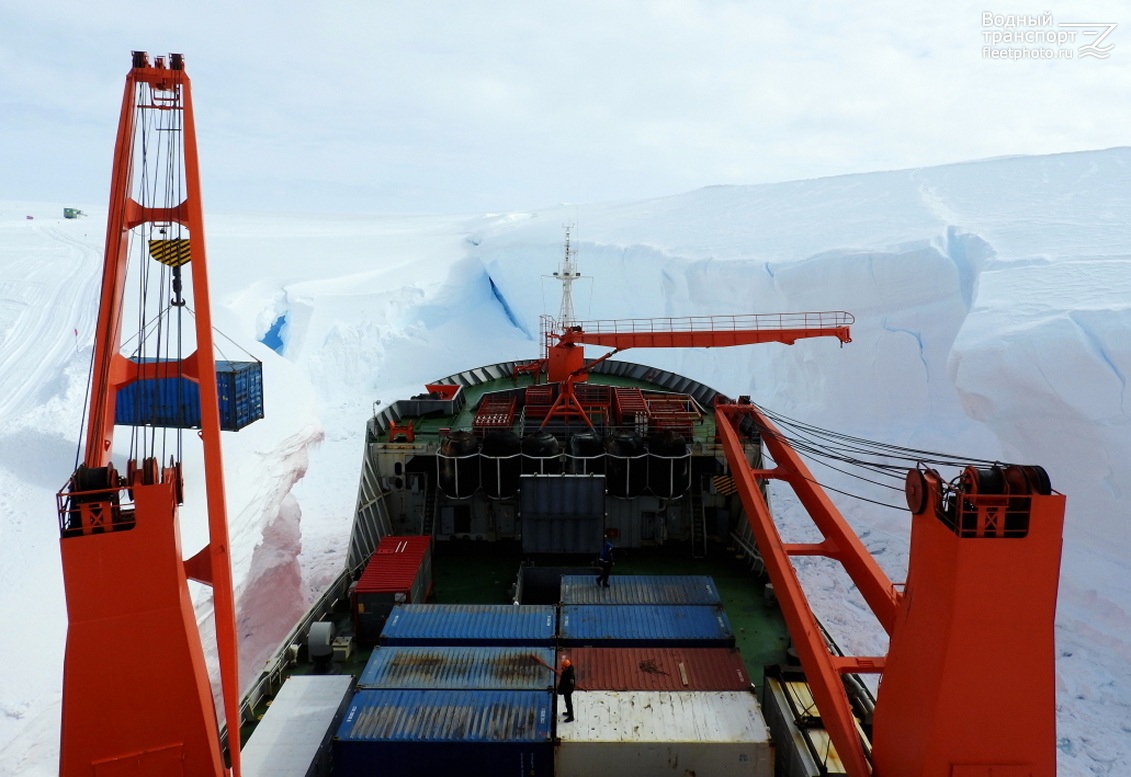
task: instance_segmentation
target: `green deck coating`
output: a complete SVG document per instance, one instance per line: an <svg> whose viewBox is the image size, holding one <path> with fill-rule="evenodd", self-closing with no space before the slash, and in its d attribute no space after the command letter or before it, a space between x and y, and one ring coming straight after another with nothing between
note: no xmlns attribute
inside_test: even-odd
<svg viewBox="0 0 1131 777"><path fill-rule="evenodd" d="M755 684L761 684L765 664L785 663L788 638L783 618L776 606L766 603L763 596L763 583L754 576L740 558L720 544L709 544L709 558L693 559L687 545L673 543L666 546L618 550L614 575L706 575L714 579L748 671ZM434 553L434 588L432 601L448 603L510 603L522 555L517 543L464 541L437 543ZM586 566L594 560L587 557L572 556L538 559L539 566Z"/></svg>

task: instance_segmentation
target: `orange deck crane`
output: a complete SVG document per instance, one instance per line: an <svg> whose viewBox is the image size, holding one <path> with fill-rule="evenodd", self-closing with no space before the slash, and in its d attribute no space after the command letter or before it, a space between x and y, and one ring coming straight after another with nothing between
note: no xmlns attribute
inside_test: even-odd
<svg viewBox="0 0 1131 777"><path fill-rule="evenodd" d="M850 342L850 327L854 320L852 314L842 311L608 320L576 322L566 318L564 323L543 317L544 354L542 359L516 368L515 374L545 372L549 382L559 384L559 391L542 425L554 419L579 419L592 429L588 413L576 396L575 384L585 381L592 367L629 348L709 348L775 342L790 345L801 339L834 336L842 343ZM590 362L586 361L583 348L585 344L609 347L613 350Z"/></svg>
<svg viewBox="0 0 1131 777"><path fill-rule="evenodd" d="M810 472L800 455L756 406L747 401L718 403L715 409L719 441L790 632L823 724L850 777L1054 777L1056 770L1054 629L1065 498L1053 491L1041 467L1005 465L984 469L967 466L958 483L948 486L934 469L908 471L906 491L912 524L908 579L902 589L891 581ZM544 373L559 386L557 398L543 421L580 419L590 426L589 411L578 399L575 387L595 364L631 347L716 347L830 336L850 343L851 313L835 312L575 322L563 303L563 323L543 317L544 358L516 369L516 373ZM845 656L834 653L816 619L790 558L817 555L840 563L891 640L886 656ZM817 543L783 543L760 484L774 478L790 486L823 538ZM865 740L841 676L860 673L880 674L871 741ZM772 469L752 468L746 445L763 445L776 464ZM593 361L585 361L583 343L615 349ZM576 278L567 247L567 263L559 277Z"/></svg>
<svg viewBox="0 0 1131 777"><path fill-rule="evenodd" d="M62 777L137 777L239 774L239 691L235 615L221 459L219 393L213 347L201 197L190 83L180 54L152 59L135 51L123 98L113 164L100 303L94 346L88 416L81 462L58 496L62 561L69 622L64 666L60 764ZM180 428L199 428L203 449L209 540L204 550L186 562L182 557L178 510L183 497ZM213 692L187 581L191 578L211 585L223 706L232 741L225 759ZM124 475L111 463L116 419L124 408L133 412L134 437ZM190 289L195 328L180 327ZM122 338L126 319L139 323L134 337ZM195 352L181 356L184 338L195 340ZM138 297L127 295L127 277L137 280ZM169 442L164 426L178 426L176 443ZM135 348L132 358L121 353L127 343ZM192 276L181 278L186 265Z"/></svg>
<svg viewBox="0 0 1131 777"><path fill-rule="evenodd" d="M967 466L957 484L947 486L935 470L909 470L905 488L912 519L908 580L902 590L890 581L785 438L757 407L748 402L719 404L716 408L720 441L818 709L818 714L851 777L1053 777L1056 772L1054 625L1065 497L1053 491L1041 467L1006 465L983 469ZM846 657L833 653L808 602L790 559L796 556L823 556L841 564L890 638L887 656ZM774 478L790 486L822 535L820 543L783 543L758 482ZM840 677L849 673L880 673L871 743L864 743ZM772 469L753 469L743 444L762 443L776 464Z"/></svg>

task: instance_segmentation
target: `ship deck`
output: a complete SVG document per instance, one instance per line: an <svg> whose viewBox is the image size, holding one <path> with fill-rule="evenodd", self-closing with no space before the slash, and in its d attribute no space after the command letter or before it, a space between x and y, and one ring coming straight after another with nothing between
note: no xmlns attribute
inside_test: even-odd
<svg viewBox="0 0 1131 777"><path fill-rule="evenodd" d="M762 584L751 571L745 558L720 544L712 544L708 558L693 559L686 545L673 543L663 546L618 550L613 575L704 575L714 578L749 674L756 684L762 683L764 665L785 663L788 638L784 620L776 605L766 602ZM518 544L467 542L437 543L434 559L434 601L450 603L509 603L521 555ZM564 557L540 562L544 566L588 564L590 559Z"/></svg>
<svg viewBox="0 0 1131 777"><path fill-rule="evenodd" d="M762 584L751 571L747 559L738 551L713 542L707 558L696 559L691 557L685 544L619 550L614 576L621 575L707 575L714 579L748 673L756 685L761 685L764 678L763 666L787 663L788 636L782 616L776 605L765 601ZM433 593L430 601L439 603L496 604L511 603L523 555L518 542L487 542L468 540L435 544L433 560ZM355 649L348 660L334 663L332 671L359 677L370 656L371 649ZM586 566L591 560L572 556L539 559L540 566ZM351 629L348 602L343 602L343 607L335 612L337 632L347 634ZM313 664L299 660L289 674L302 675L314 671ZM241 739L245 742L255 728L255 721L242 726ZM261 718L269 704L269 700L252 711L255 719Z"/></svg>
<svg viewBox="0 0 1131 777"><path fill-rule="evenodd" d="M402 424L411 421L418 439L439 440L444 430L472 429L481 400L487 394L537 385L531 376L521 375L514 378L508 376L488 379L482 382L462 383L464 402L458 412L451 414L432 413L423 415L405 414L401 419ZM643 376L635 374L646 368L640 368L634 371L623 374L608 372L594 372L590 374L587 383L596 386L607 386L613 388L633 388L648 392L678 395L682 393L653 381L651 371L644 371ZM701 407L702 417L693 424L693 439L687 441L692 444L712 443L716 433L714 416L708 407ZM520 424L520 416L515 417L515 426Z"/></svg>

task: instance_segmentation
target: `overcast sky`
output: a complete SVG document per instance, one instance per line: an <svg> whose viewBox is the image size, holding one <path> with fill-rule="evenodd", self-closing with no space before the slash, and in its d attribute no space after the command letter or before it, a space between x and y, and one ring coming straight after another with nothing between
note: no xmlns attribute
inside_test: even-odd
<svg viewBox="0 0 1131 777"><path fill-rule="evenodd" d="M177 4L113 0L4 0L0 7L0 199L104 205L122 87L133 49L183 53L193 85L206 209L370 213L467 213L532 209L560 202L599 202L666 195L714 184L757 183L920 166L998 156L1104 148L1131 144L1131 7L1123 0L1008 4L869 0L858 2L729 2L725 0L392 1L380 0L190 0ZM985 13L1052 15L1035 33L1077 33L1075 42L1042 44L1065 59L1013 61L987 58L987 48L1035 47L1035 43L992 42L993 33L1018 31L1004 24L983 25ZM1115 24L1101 43L1107 58L1080 57L1087 29L1060 24Z"/></svg>

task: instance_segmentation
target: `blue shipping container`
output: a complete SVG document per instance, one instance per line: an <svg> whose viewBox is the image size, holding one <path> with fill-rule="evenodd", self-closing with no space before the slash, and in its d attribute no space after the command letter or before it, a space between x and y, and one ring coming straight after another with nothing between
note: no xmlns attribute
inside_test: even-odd
<svg viewBox="0 0 1131 777"><path fill-rule="evenodd" d="M609 578L610 587L606 589L595 585L595 574L585 575L563 575L561 579L561 604L610 604L693 605L720 605L722 601L713 579L707 576L645 575L614 575Z"/></svg>
<svg viewBox="0 0 1131 777"><path fill-rule="evenodd" d="M150 426L173 428L201 428L201 417L199 385L191 380L173 374L169 377L137 380L120 388L116 396L115 423L119 425ZM262 366L260 362L217 361L216 375L219 398L220 425L222 430L237 431L264 416ZM168 362L171 373L178 369L176 362Z"/></svg>
<svg viewBox="0 0 1131 777"><path fill-rule="evenodd" d="M456 646L452 647L380 647L374 650L358 682L358 688L411 689L481 689L545 690L554 688L555 676L551 668L556 660L553 648Z"/></svg>
<svg viewBox="0 0 1131 777"><path fill-rule="evenodd" d="M479 776L514 774L529 777L551 777L553 768L551 725L553 717L553 694L543 691L371 690L357 692L333 741L334 774L349 777L367 777L374 774L420 777Z"/></svg>
<svg viewBox="0 0 1131 777"><path fill-rule="evenodd" d="M729 620L721 607L702 606L600 605L562 605L560 636L562 646L586 646L609 647L625 646L686 647L734 647L735 639Z"/></svg>
<svg viewBox="0 0 1131 777"><path fill-rule="evenodd" d="M381 645L452 646L460 645L481 646L552 646L556 632L556 613L553 605L513 605L412 604L395 606L384 625L380 640Z"/></svg>

